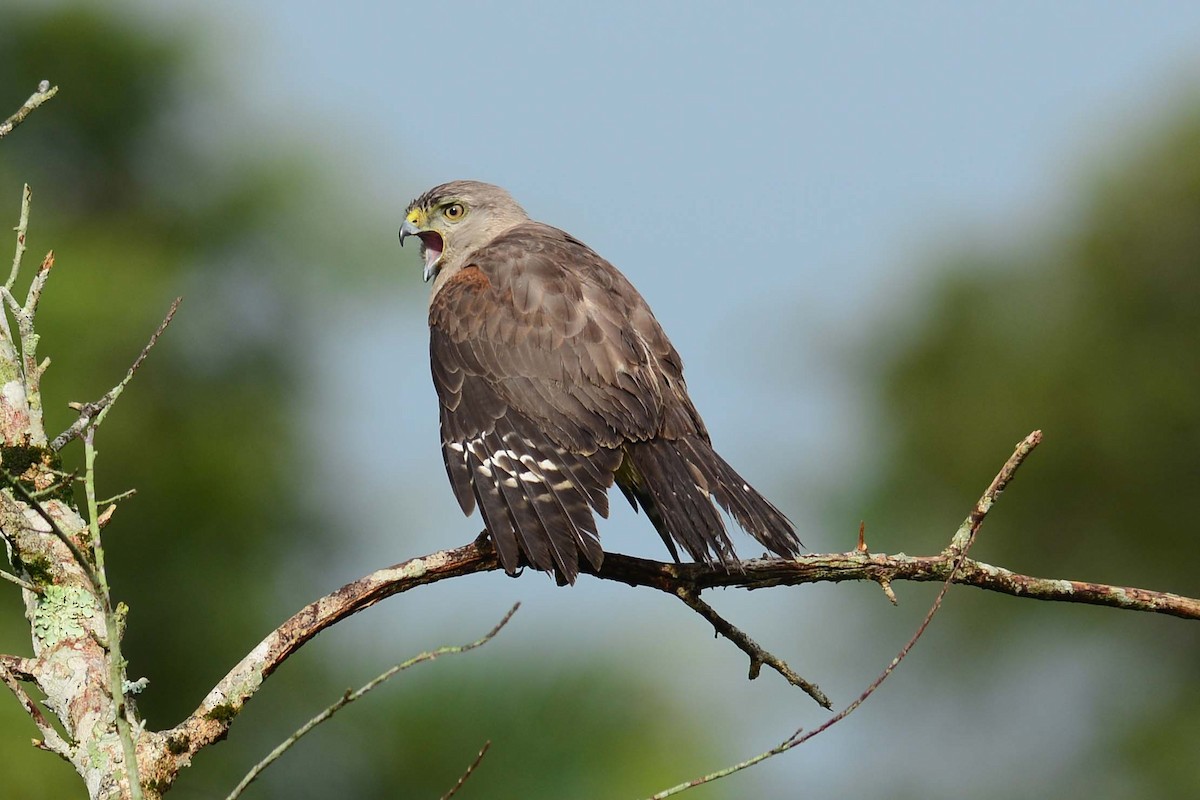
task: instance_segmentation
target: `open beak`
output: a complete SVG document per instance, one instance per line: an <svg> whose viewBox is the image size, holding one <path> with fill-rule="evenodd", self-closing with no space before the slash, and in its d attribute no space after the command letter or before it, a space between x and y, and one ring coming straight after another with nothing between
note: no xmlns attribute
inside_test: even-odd
<svg viewBox="0 0 1200 800"><path fill-rule="evenodd" d="M441 235L431 230L423 230L411 219L406 219L399 230L399 239L402 247L407 236L416 236L420 239L422 247L422 256L424 260L423 278L426 283L439 272L439 262L443 249L443 241Z"/></svg>

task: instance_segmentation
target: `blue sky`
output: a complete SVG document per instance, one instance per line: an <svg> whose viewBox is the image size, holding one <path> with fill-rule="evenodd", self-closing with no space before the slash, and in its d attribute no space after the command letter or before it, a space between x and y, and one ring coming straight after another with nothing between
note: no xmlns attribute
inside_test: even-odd
<svg viewBox="0 0 1200 800"><path fill-rule="evenodd" d="M227 123L322 147L344 182L379 208L381 250L395 269L394 294L332 301L316 322L332 344L313 363L313 382L324 386L311 411L318 441L342 452L338 478L351 484L347 512L362 546L324 582L473 537L479 522L461 519L439 462L423 320L410 312L424 294L416 251L391 248L404 206L420 190L452 178L478 178L506 185L534 216L574 232L621 268L645 294L684 358L692 393L722 452L770 495L788 486L771 469L786 462L806 486L780 504L807 529L803 499L852 479L868 461L872 420L844 355L897 319L919 313L936 257L959 242L980 239L1017 246L1071 213L1071 196L1085 175L1181 98L1194 98L1200 67L1200 3L903 3L335 3L217 1L135 5L167 29L206 19L221 35L211 54L217 69L238 86L244 104ZM701 666L679 676L677 687L726 696L734 757L765 748L801 723L766 689L725 689L745 672L732 648L702 649L703 629L608 586L562 593L544 581L494 578L439 593L439 624L525 598L524 626L504 635L536 637L538 628L589 618L591 636L638 642L665 660L693 653ZM876 708L753 779L769 794L802 778L819 798L847 789L845 773L813 765L855 763L863 752L875 753L886 779L950 794L956 772L885 740L883 699ZM1042 748L1072 746L1026 734L997 741L951 724L943 727L963 756L991 748L976 777L1008 780L1016 795L1052 778ZM853 696L902 641L884 643L850 670L826 632L809 625L793 666L816 677L832 676L836 697ZM721 607L748 620L766 642L796 638L796 621L771 612L771 599L720 596ZM662 557L645 521L621 514L600 529L609 548ZM1006 698L1046 712L1078 687L1042 677L1034 690L1013 680ZM840 637L856 632L835 592L812 591L802 597L805 621L838 613ZM410 602L393 602L385 622L412 632L430 612ZM835 532L815 531L804 540L816 550L848 548ZM866 771L856 791L876 797L884 784ZM936 697L926 711L951 718L954 698ZM399 544L391 521L402 513L411 527ZM313 593L290 594L281 611ZM605 603L606 619L595 622L596 602Z"/></svg>
<svg viewBox="0 0 1200 800"><path fill-rule="evenodd" d="M847 351L920 308L937 255L965 239L1025 240L1066 213L1080 177L1196 84L1200 7L1182 3L830 3L826 4L610 3L592 5L465 2L447 4L339 3L184 4L155 12L166 25L200 14L222 31L213 59L241 89L250 112L236 122L322 145L342 178L381 211L378 238L390 248L403 207L419 191L445 180L468 177L504 184L537 217L570 230L626 272L650 302L685 359L689 384L719 446L754 479L783 459L822 492L870 461L871 413L847 369ZM382 382L364 391L351 438L371 435L395 398L431 413L396 428L396 447L435 436L421 320L396 313L399 302L425 296L415 252L381 250L395 272L394 295L380 294L372 306L330 316L346 329L326 367L357 369ZM416 469L441 481L435 461ZM391 374L371 368L382 362L398 365Z"/></svg>
<svg viewBox="0 0 1200 800"><path fill-rule="evenodd" d="M362 188L393 226L408 199L431 184L465 176L505 184L535 216L573 231L624 270L646 295L685 358L693 391L717 438L749 453L780 436L775 427L744 412L757 399L790 405L784 442L803 460L857 464L860 409L828 349L872 332L871 319L919 307L925 270L950 239L997 237L1059 212L1081 170L1118 145L1140 119L1168 105L1196 74L1200 7L1179 3L744 3L468 3L185 3L156 13L169 22L199 13L223 32L215 57L242 89L261 125L323 144L349 184ZM803 396L771 379L772 359L783 348L805 380ZM413 281L415 255L395 251L396 293L424 293Z"/></svg>

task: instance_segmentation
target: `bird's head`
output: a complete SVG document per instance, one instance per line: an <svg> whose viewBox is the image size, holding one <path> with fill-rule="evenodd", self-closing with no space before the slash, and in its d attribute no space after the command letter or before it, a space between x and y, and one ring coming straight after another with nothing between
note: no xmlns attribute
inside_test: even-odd
<svg viewBox="0 0 1200 800"><path fill-rule="evenodd" d="M464 257L502 232L529 219L526 213L504 189L494 185L473 181L455 181L434 187L418 197L409 204L399 235L401 246L409 235L419 237L424 265L423 277L426 282L446 270L460 267Z"/></svg>

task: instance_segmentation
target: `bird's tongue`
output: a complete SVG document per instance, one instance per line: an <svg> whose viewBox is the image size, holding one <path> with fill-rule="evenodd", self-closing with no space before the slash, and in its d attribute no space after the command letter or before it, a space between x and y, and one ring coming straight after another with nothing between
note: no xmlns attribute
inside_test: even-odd
<svg viewBox="0 0 1200 800"><path fill-rule="evenodd" d="M443 241L439 234L432 232L424 232L419 234L422 245L422 253L427 271L441 257L443 248Z"/></svg>

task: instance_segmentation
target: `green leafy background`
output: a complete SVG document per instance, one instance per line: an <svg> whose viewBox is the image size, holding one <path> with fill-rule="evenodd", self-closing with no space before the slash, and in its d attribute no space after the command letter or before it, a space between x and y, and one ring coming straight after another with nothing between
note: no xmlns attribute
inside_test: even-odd
<svg viewBox="0 0 1200 800"><path fill-rule="evenodd" d="M0 218L15 220L23 181L36 191L28 261L53 247L59 259L41 310L42 350L54 360L44 384L50 434L70 424L67 401L95 399L124 371L177 293L186 297L180 316L101 432L100 495L138 488L107 529L113 585L131 611L127 647L132 676L151 678L140 705L154 727L169 727L190 712L223 671L296 606L375 566L416 554L393 548L350 559L337 485L314 485L304 465L336 459L303 412L316 394L355 390L322 386L309 361L317 309L385 290L396 293L395 313L420 315L379 266L397 258L373 233L395 222L340 182L335 162L309 145L239 146L198 123L197 110L236 116L227 88L205 64L213 30L152 35L96 4L6 11L0 30L0 102L13 109L44 76L64 91L0 146ZM872 333L842 357L866 400L873 461L817 507L827 531L864 517L875 550L935 551L1018 439L1037 426L1049 435L985 528L981 557L1017 570L1200 594L1200 563L1192 516L1200 460L1200 101L1187 97L1075 185L1066 222L943 250L927 292L893 318L863 323ZM316 732L263 778L247 797L436 797L449 788L487 738L495 746L462 797L635 797L763 749L791 729L714 715L704 695L715 687L796 710L785 688L741 686L744 663L677 609L670 618L691 644L665 653L652 623L621 641L595 638L545 614L526 624L564 628L502 637L479 652L413 671ZM887 762L942 748L959 769L890 786L889 797L1013 797L1044 787L1031 796L1174 797L1199 796L1200 627L1172 619L1011 600L963 590L878 705L842 724L879 731L866 761ZM393 638L393 632L447 599L451 590L434 587L421 603L401 597L315 642L276 674L223 743L201 754L169 796L202 799L223 795L255 760L320 707L413 651L478 637L507 604L484 600L435 637ZM881 610L877 589L844 586L735 606L744 612L773 603L842 631L846 648L811 657L806 674L836 674L837 696L851 697L907 635L931 593L902 587L903 622ZM28 747L33 728L12 702L0 702L0 793L17 799L83 796L69 767ZM560 603L581 621L609 611L670 615L662 598L614 593L603 613L578 590ZM782 772L749 775L691 793L696 797L779 796ZM1020 731L1076 731L1082 724L1090 734L1045 759L1020 751ZM29 636L14 592L0 621L0 651L27 653ZM1040 692L1072 693L1076 719L1021 718ZM803 770L854 773L864 765L808 760ZM795 632L779 620L760 622L769 645ZM993 776L1024 758L1036 763L1028 775ZM987 780L965 779L977 762Z"/></svg>

